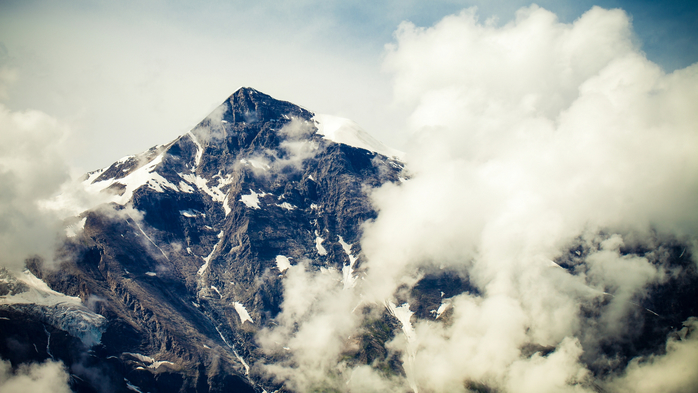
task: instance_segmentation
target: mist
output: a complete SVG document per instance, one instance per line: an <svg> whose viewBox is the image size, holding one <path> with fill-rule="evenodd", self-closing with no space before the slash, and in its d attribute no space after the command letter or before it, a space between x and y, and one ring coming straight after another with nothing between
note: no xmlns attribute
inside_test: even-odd
<svg viewBox="0 0 698 393"><path fill-rule="evenodd" d="M16 271L23 268L25 258L31 255L37 255L50 259L58 239L62 223L55 210L45 208L42 203L55 195L66 181L70 179L70 171L62 154L61 143L69 133L69 128L55 119L39 111L11 111L0 104L0 182L3 186L0 190L0 247L3 251L0 261L0 266Z"/></svg>
<svg viewBox="0 0 698 393"><path fill-rule="evenodd" d="M37 393L44 392L67 393L72 392L68 386L69 375L61 362L47 361L43 363L36 363L29 365L24 365L13 372L9 361L0 360L0 386L3 392L12 393Z"/></svg>

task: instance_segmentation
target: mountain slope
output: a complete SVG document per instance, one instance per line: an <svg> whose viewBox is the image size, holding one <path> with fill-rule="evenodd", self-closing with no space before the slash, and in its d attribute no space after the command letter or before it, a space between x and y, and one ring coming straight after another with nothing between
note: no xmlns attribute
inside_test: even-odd
<svg viewBox="0 0 698 393"><path fill-rule="evenodd" d="M188 133L166 145L154 147L140 155L123 158L107 168L89 173L83 183L85 190L107 201L85 212L61 251L65 261L59 270L43 269L39 260L29 264L30 269L57 290L91 304L93 310L107 319L101 328L101 344L93 351L101 363L115 362L125 382L112 381L115 390L128 389L129 383L144 391L261 391L258 378L251 374L249 366L263 355L256 352L254 332L270 323L280 310L284 270L304 260L317 267L345 270L345 285L353 285L362 261L349 258L359 254L360 224L375 217L366 190L391 181L396 183L403 164L380 153L395 153L356 127L347 127L344 121L333 125L333 135L317 133L319 124L313 113L287 102L279 101L255 90L243 87ZM351 144L378 150L377 152L335 142L331 139L365 142Z"/></svg>

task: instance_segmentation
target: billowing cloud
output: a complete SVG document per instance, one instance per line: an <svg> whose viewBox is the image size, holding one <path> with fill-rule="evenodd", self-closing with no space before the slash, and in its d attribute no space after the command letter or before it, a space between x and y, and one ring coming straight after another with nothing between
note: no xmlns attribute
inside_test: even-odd
<svg viewBox="0 0 698 393"><path fill-rule="evenodd" d="M0 359L0 390L7 393L38 393L42 392L65 393L72 392L68 385L69 376L61 362L49 361L42 363L35 363L21 366L15 371L12 370L10 362Z"/></svg>
<svg viewBox="0 0 698 393"><path fill-rule="evenodd" d="M366 276L352 292L353 301L339 302L333 308L315 307L289 325L301 332L320 320L335 339L318 341L312 353L338 361L342 335L352 336L338 327L361 325L356 316L349 320L331 319L344 304L349 315L360 300L372 305L392 301L401 288L408 287L425 274L448 270L459 272L473 288L448 300L451 311L446 321L412 319L412 326L387 345L400 354L406 375L399 382L380 379L388 386L440 392L462 391L484 387L505 391L594 391L599 384L609 388L640 385L643 370L667 370L672 363L690 356L692 341L669 340L667 354L633 361L626 371L600 379L590 368L614 365L601 350L602 344L624 339L635 327L627 322L650 285L660 285L674 273L656 254L628 253L628 248L651 247L658 236L695 244L698 227L698 131L698 64L667 74L644 56L635 43L629 17L621 10L591 9L572 24L560 23L554 14L536 6L520 9L514 21L499 27L491 21L479 21L473 8L445 18L430 29L403 23L396 33L396 42L386 48L385 69L394 75L394 91L399 103L413 108L408 124L413 138L406 165L412 179L399 185L387 184L372 194L379 216L365 228L361 246L366 259ZM309 359L293 363L295 370L283 375L292 379L301 374L308 380L318 365ZM671 387L686 392L694 386L696 370L687 370ZM290 291L287 283L284 311L308 294ZM340 373L346 380L359 368ZM315 384L329 383L321 372Z"/></svg>

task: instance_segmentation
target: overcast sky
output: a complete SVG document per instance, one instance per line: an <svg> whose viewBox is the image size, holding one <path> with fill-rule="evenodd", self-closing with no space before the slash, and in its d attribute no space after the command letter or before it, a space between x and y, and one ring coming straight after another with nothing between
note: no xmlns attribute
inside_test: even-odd
<svg viewBox="0 0 698 393"><path fill-rule="evenodd" d="M117 159L169 141L187 131L240 86L250 86L278 98L293 102L316 112L350 117L385 143L401 148L405 141L404 120L413 108L393 104L392 75L383 69L385 46L395 41L394 34L401 21L410 21L419 27L430 27L446 16L476 5L481 21L495 16L500 26L513 18L516 10L531 3L517 0L471 1L446 0L430 1L401 0L379 2L315 1L269 2L220 1L198 2L167 1L125 2L99 1L74 1L64 2L3 0L0 4L0 102L10 111L38 110L58 120L70 130L62 148L70 164L84 171L106 166ZM560 22L571 22L594 5L623 9L631 15L638 44L649 58L669 72L698 61L698 4L692 1L655 2L642 0L560 1L543 0L536 3L558 15Z"/></svg>

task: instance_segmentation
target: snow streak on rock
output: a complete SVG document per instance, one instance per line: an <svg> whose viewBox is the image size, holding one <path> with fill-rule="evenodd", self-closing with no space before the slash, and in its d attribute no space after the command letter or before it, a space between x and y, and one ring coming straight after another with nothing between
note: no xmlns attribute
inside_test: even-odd
<svg viewBox="0 0 698 393"><path fill-rule="evenodd" d="M342 236L338 236L340 243L344 251L349 259L349 264L345 264L342 268L343 281L344 289L353 288L356 284L356 277L354 277L354 270L355 264L358 258L354 256L351 252L351 245L345 242Z"/></svg>
<svg viewBox="0 0 698 393"><path fill-rule="evenodd" d="M253 321L248 312L242 303L235 301L237 302L233 302L234 307L239 316L241 320L241 323L245 323L243 322L248 321L253 324Z"/></svg>
<svg viewBox="0 0 698 393"><path fill-rule="evenodd" d="M315 231L316 236L315 245L317 251L319 255L323 256L327 255L327 251L326 250L322 244L325 240L323 238L319 236L318 231Z"/></svg>
<svg viewBox="0 0 698 393"><path fill-rule="evenodd" d="M203 275L204 273L208 268L211 259L213 255L220 246L224 239L223 237L224 235L224 231L221 231L217 236L220 240L215 244L212 250L208 256L201 258L203 259L205 263L199 268L198 273L199 276Z"/></svg>

